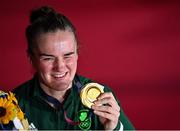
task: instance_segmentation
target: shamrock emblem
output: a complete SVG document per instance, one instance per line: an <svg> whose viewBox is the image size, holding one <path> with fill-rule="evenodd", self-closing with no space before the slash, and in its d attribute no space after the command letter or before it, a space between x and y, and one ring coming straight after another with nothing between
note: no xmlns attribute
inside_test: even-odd
<svg viewBox="0 0 180 131"><path fill-rule="evenodd" d="M91 126L91 117L88 117L89 110L87 109L82 109L84 110L80 110L78 114L79 114L79 118L80 124L79 125L80 129L84 130L88 130Z"/></svg>

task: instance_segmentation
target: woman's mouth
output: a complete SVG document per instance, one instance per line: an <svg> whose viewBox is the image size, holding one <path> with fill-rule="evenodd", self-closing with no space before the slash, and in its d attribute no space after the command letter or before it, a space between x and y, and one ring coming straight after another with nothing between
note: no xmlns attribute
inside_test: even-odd
<svg viewBox="0 0 180 131"><path fill-rule="evenodd" d="M69 72L62 72L64 73L60 73L52 75L54 78L64 78L67 74Z"/></svg>

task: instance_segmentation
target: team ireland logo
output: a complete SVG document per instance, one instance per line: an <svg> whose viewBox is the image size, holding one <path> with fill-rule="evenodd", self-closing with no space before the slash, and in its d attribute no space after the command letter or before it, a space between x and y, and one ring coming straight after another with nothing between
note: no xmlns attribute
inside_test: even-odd
<svg viewBox="0 0 180 131"><path fill-rule="evenodd" d="M91 118L89 114L90 113L88 109L82 109L84 110L80 110L78 113L78 118L80 122L79 127L79 128L83 130L87 130L90 129L91 125Z"/></svg>

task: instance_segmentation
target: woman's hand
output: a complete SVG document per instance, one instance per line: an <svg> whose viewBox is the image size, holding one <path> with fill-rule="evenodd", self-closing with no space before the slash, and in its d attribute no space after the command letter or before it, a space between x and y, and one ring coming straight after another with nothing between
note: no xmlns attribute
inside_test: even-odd
<svg viewBox="0 0 180 131"><path fill-rule="evenodd" d="M93 107L92 105L92 109L93 109L95 114L99 116L100 121L104 126L105 130L111 130L115 129L118 123L119 118L120 114L120 108L113 95L111 92L105 93L101 94L96 101L95 100Z"/></svg>

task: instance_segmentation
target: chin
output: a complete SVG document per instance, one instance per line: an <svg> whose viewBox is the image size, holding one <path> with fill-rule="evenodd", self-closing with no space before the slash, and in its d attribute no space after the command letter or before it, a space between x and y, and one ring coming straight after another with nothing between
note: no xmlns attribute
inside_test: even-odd
<svg viewBox="0 0 180 131"><path fill-rule="evenodd" d="M51 87L54 87L52 88L58 91L63 91L69 88L70 88L72 87L68 87L72 84L68 83L63 82L65 83L60 82L62 83L57 83L52 85Z"/></svg>

